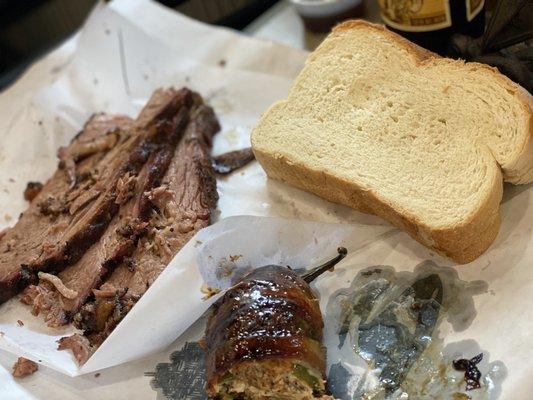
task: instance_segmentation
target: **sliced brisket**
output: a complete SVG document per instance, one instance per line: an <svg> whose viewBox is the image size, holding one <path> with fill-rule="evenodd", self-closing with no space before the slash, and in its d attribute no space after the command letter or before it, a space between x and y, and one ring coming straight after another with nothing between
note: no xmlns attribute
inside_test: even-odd
<svg viewBox="0 0 533 400"><path fill-rule="evenodd" d="M167 133L158 123L172 118L181 108L188 107L192 100L191 92L186 89L179 90L157 90L133 124L122 116L107 125L103 116L95 116L80 135L76 137L68 148L59 150L60 168L35 198L15 227L7 232L0 240L0 301L6 301L28 284L35 281L38 271L57 272L78 260L93 243L98 240L119 209L122 202L127 202L128 196L142 167L164 141ZM117 125L126 122L127 127L117 130Z"/></svg>
<svg viewBox="0 0 533 400"><path fill-rule="evenodd" d="M31 202L29 209L24 212L15 226L7 230L4 236L0 240L0 303L4 302L20 291L27 283L21 278L24 272L23 267L28 265L30 260L37 258L48 244L50 239L57 237L66 227L71 217L65 210L66 206L66 194L69 190L70 185L63 169L58 169L49 181L44 185ZM130 123L128 117L98 114L93 116L87 123L84 128L73 140L67 149L75 147L82 143L88 143L105 135L111 131L115 131L119 124ZM83 171L90 170L105 156L100 153L95 153L79 162L78 168ZM85 186L91 177L85 177L79 184Z"/></svg>
<svg viewBox="0 0 533 400"><path fill-rule="evenodd" d="M152 153L148 161L143 167L132 189L132 195L123 195L130 198L124 202L99 241L92 245L79 261L69 266L59 273L58 277L66 288L77 293L74 297L68 298L47 281L41 282L37 285L31 285L25 290L21 300L27 304L32 304L34 314L42 313L48 325L55 327L68 323L72 314L78 311L88 297L93 294L92 290L100 285L102 279L109 273L112 268L133 252L139 236L146 228L152 205L148 198L150 191L159 185L171 161L178 142L182 136L188 121L189 113L184 107L170 122L162 122L160 128L169 131L164 135L165 139L156 152Z"/></svg>
<svg viewBox="0 0 533 400"><path fill-rule="evenodd" d="M47 248L43 252L38 258L29 262L29 270L33 272L42 270L47 271L57 271L70 264L77 261L94 242L99 239L118 210L120 205L121 183L137 176L143 166L162 141L166 140L167 131L155 123L160 117L167 118L176 114L181 108L189 106L191 101L191 92L184 89L176 93L170 104L158 104L155 108L149 100L148 106L154 117L151 123L147 123L147 112L142 112L135 125L134 132L124 143L119 145L117 154L109 163L102 166L105 170L98 181L102 183L101 191L72 221L62 235Z"/></svg>
<svg viewBox="0 0 533 400"><path fill-rule="evenodd" d="M75 325L84 330L91 348L79 349L79 339L73 347L73 352L90 353L94 347L99 346L155 280L176 254L198 230L209 225L212 211L216 206L217 198L216 181L211 163L210 153L212 136L220 129L212 108L205 105L197 96L187 129L177 148L171 163L161 185L149 193L149 199L156 208L152 213L146 234L140 239L133 254L117 267L101 286L95 292L95 300L84 305L74 319Z"/></svg>
<svg viewBox="0 0 533 400"><path fill-rule="evenodd" d="M176 153L176 161L170 167L163 187L167 193L154 193L153 201L158 207L160 213L154 215L150 222L150 229L147 235L140 240L138 247L132 258L136 266L124 297L130 301L135 301L140 298L180 249L201 229L209 225L211 221L211 213L216 207L218 196L216 189L216 181L211 164L210 151L210 143L212 135L218 130L212 110L205 106L201 106L198 111L198 122L191 125Z"/></svg>

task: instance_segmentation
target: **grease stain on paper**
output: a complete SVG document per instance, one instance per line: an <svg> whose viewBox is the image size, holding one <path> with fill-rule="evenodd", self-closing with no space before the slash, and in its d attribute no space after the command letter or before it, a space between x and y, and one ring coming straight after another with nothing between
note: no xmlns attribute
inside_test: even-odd
<svg viewBox="0 0 533 400"><path fill-rule="evenodd" d="M487 363L488 355L485 351L481 389L467 390L463 372L453 369L453 360L460 358L470 358L482 352L474 341L444 346L439 327L445 321L456 331L465 330L472 322L476 314L473 297L488 290L487 284L482 281L467 282L460 280L455 269L438 266L428 261L417 266L413 272L397 272L390 266L378 266L365 269L356 276L349 288L340 290L331 296L327 307L326 325L335 332L327 336L338 343L327 343L329 359L342 359L330 367L328 381L334 397L342 400L425 399L480 400L496 399L501 389L501 382L506 374L505 366L500 362Z"/></svg>

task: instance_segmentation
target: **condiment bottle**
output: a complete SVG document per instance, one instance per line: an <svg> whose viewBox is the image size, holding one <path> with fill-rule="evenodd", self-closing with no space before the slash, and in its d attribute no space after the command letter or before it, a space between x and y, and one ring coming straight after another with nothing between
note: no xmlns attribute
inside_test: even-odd
<svg viewBox="0 0 533 400"><path fill-rule="evenodd" d="M377 0L380 6L382 20L389 28L421 46L438 53L444 53L450 41L451 35L455 33L465 34L476 38L483 34L485 25L485 0Z"/></svg>

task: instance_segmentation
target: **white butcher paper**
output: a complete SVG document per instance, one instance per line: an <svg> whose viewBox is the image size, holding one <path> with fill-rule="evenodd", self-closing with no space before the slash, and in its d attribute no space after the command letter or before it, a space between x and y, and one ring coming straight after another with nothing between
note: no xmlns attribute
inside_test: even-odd
<svg viewBox="0 0 533 400"><path fill-rule="evenodd" d="M26 184L30 180L45 181L57 167L56 151L61 146L67 144L93 112L123 113L135 117L157 87L187 86L199 92L215 109L223 127L214 140L214 154L249 146L249 132L261 113L273 102L285 96L294 76L302 66L306 56L303 51L238 35L229 30L212 28L165 9L151 1L113 1L110 6L99 5L78 34L32 69L18 82L0 96L0 114L1 151L0 156L0 206L4 212L1 219L5 226L14 223L17 215L28 206L21 196ZM71 376L87 373L144 356L169 344L198 317L197 313L175 313L177 320L167 332L162 323L151 327L157 335L144 335L145 345L124 346L117 334L126 326L126 320L82 368L78 368L70 352L57 350L57 339L76 331L71 326L55 330L45 326L42 318L31 315L30 309L14 298L0 307L0 348L26 357ZM346 220L359 220L365 223L387 226L384 222L332 204L284 185L268 181L259 165L255 163L218 181L220 199L214 220L221 220L232 215L267 215L336 222ZM201 299L200 286L191 284L198 278L192 265L186 273L191 282L181 294L191 308L193 299L198 301L198 311L207 306Z"/></svg>
<svg viewBox="0 0 533 400"><path fill-rule="evenodd" d="M434 253L382 220L332 203L267 178L256 161L229 176L218 179L219 202L214 225L198 233L177 255L144 296L84 366L79 368L69 352L57 351L57 339L73 332L74 328L50 329L15 298L0 307L0 398L39 398L80 399L131 398L132 393L154 394L142 373L168 358L169 346L177 347L184 339L178 339L206 310L215 297L205 301L200 289L205 274L231 255L238 255L237 268L279 263L297 268L310 266L335 255L336 246L345 245L351 253L332 274L326 274L314 285L321 297L321 307L332 292L347 286L358 271L372 265L390 265L399 270L411 270L425 259L457 269L461 279L486 281L489 291L474 297L477 315L468 330L444 332L446 342L474 339L493 361L502 361L508 370L500 399L529 400L533 387L533 329L533 308L530 304L533 291L533 187L506 185L502 209L502 227L494 244L476 261L460 267ZM223 129L214 140L214 154L249 146L249 133L260 116L274 101L284 98L308 54L304 51L239 35L233 31L204 25L147 0L116 0L106 5L99 4L78 33L27 71L14 85L0 94L0 222L3 228L14 224L18 215L28 206L21 195L28 181L48 179L57 166L56 149L70 141L93 112L123 113L135 117L156 87L187 86L199 92L215 108ZM14 381L6 378L14 354L38 361L43 367L29 380ZM88 374L98 371L114 378L90 378Z"/></svg>

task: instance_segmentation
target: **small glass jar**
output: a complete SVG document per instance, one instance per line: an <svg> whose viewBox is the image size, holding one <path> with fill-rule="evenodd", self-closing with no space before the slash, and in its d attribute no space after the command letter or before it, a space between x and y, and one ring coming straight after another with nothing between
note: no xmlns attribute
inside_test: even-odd
<svg viewBox="0 0 533 400"><path fill-rule="evenodd" d="M364 12L364 4L362 0L291 0L302 19L307 29L316 32L328 32L333 26L342 21L347 19L358 18L362 16Z"/></svg>

